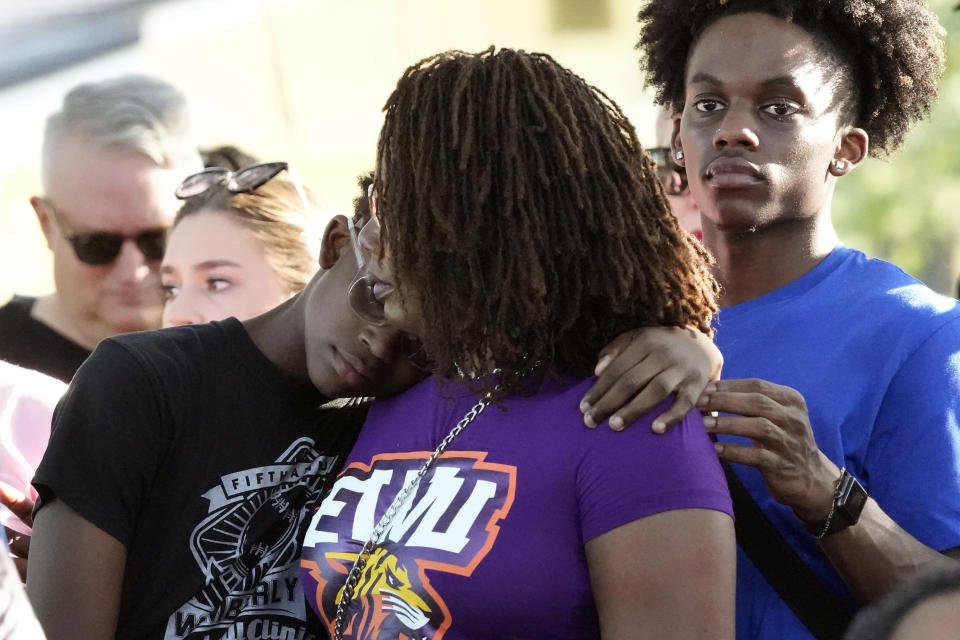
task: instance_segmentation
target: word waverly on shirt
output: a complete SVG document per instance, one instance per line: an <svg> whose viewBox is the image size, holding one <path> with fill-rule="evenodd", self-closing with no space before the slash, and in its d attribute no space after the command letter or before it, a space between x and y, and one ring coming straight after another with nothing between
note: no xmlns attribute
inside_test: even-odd
<svg viewBox="0 0 960 640"><path fill-rule="evenodd" d="M184 638L263 639L288 638L292 640L309 640L315 637L302 624L306 617L303 593L299 583L300 526L310 508L315 505L322 486L336 466L338 459L319 455L308 437L297 441L272 465L224 475L220 484L203 495L210 501L209 514L194 530L190 538L190 548L206 580L204 589L175 612L168 620L165 640L179 640Z"/></svg>

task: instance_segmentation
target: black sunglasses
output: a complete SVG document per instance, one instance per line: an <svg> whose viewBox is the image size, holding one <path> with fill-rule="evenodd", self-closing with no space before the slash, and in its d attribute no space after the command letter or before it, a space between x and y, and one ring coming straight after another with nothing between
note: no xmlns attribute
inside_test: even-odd
<svg viewBox="0 0 960 640"><path fill-rule="evenodd" d="M132 239L147 261L161 261L165 253L168 231L166 227L149 228L132 235L106 231L98 231L70 234L66 233L63 227L64 219L60 212L47 200L47 205L64 236L70 243L78 260L88 265L99 266L110 264L115 261L122 249L124 242L128 239Z"/></svg>
<svg viewBox="0 0 960 640"><path fill-rule="evenodd" d="M290 175L291 181L299 196L304 206L304 211L308 212L313 209L299 180L287 162L269 162L253 165L236 172L222 167L211 167L187 177L176 189L175 194L177 198L184 200L203 194L213 188L222 187L231 193L250 193L271 180L285 169Z"/></svg>
<svg viewBox="0 0 960 640"><path fill-rule="evenodd" d="M688 188L687 174L685 168L677 164L670 148L666 147L654 147L646 150L649 156L654 161L659 179L667 195L675 196L683 194ZM679 182L674 178L679 177Z"/></svg>
<svg viewBox="0 0 960 640"><path fill-rule="evenodd" d="M96 266L109 264L115 261L121 250L126 239L132 239L147 261L157 261L162 260L166 248L167 228L155 228L146 230L131 236L110 232L99 232L81 233L66 237L71 244L78 259L87 264Z"/></svg>

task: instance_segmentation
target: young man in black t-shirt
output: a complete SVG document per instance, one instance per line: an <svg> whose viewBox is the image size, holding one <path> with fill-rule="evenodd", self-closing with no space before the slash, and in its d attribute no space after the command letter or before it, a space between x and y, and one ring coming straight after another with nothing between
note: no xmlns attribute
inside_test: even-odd
<svg viewBox="0 0 960 640"><path fill-rule="evenodd" d="M28 573L29 594L49 637L188 638L259 637L268 632L284 637L309 638L298 574L300 526L305 514L335 476L364 419L367 407L358 401L328 403L330 397L388 395L405 388L421 376L396 348L393 330L365 325L341 302L357 269L346 219L339 215L325 229L320 271L299 295L264 315L242 323L234 320L121 336L105 340L79 370L54 418L54 434L34 481L40 494Z"/></svg>

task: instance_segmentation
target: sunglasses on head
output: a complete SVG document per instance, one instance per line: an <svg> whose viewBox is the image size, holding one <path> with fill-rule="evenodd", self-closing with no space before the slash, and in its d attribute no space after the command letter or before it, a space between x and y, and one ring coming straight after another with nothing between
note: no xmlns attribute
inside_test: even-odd
<svg viewBox="0 0 960 640"><path fill-rule="evenodd" d="M70 243L78 260L91 266L101 266L113 263L119 255L126 240L131 238L147 261L161 261L165 252L168 231L166 227L150 228L131 235L105 231L97 231L77 233L67 233L63 226L64 218L51 203L47 202L54 219L64 236Z"/></svg>
<svg viewBox="0 0 960 640"><path fill-rule="evenodd" d="M685 168L676 163L671 149L667 147L654 147L646 150L648 154L655 164L658 177L667 195L675 196L683 194L688 188L688 182Z"/></svg>
<svg viewBox="0 0 960 640"><path fill-rule="evenodd" d="M348 301L352 310L361 320L375 326L381 327L389 324L384 312L383 306L376 298L373 292L373 280L366 270L365 261L359 240L359 229L352 218L347 218L358 271L348 288ZM401 331L399 336L401 351L415 369L425 372L432 371L433 365L423 348L422 341L415 335ZM377 221L371 206L371 217L367 224Z"/></svg>
<svg viewBox="0 0 960 640"><path fill-rule="evenodd" d="M271 180L284 170L290 175L291 181L303 204L305 212L310 212L312 206L300 182L289 163L285 162L269 162L254 165L235 172L222 167L211 167L187 177L176 189L175 194L178 199L185 200L203 194L214 188L223 187L230 193L251 193Z"/></svg>

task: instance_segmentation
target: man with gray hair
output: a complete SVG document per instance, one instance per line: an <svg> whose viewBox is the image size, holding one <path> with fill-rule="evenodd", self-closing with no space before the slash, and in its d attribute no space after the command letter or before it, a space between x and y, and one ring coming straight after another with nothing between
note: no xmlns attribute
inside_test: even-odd
<svg viewBox="0 0 960 640"><path fill-rule="evenodd" d="M30 198L53 259L55 292L38 298L16 296L0 309L0 358L67 381L100 340L113 335L159 327L163 301L158 272L165 245L166 232L179 205L174 192L181 179L202 167L190 132L185 97L164 81L144 76L132 75L77 86L65 95L61 110L48 118L44 139L42 172L44 195Z"/></svg>

